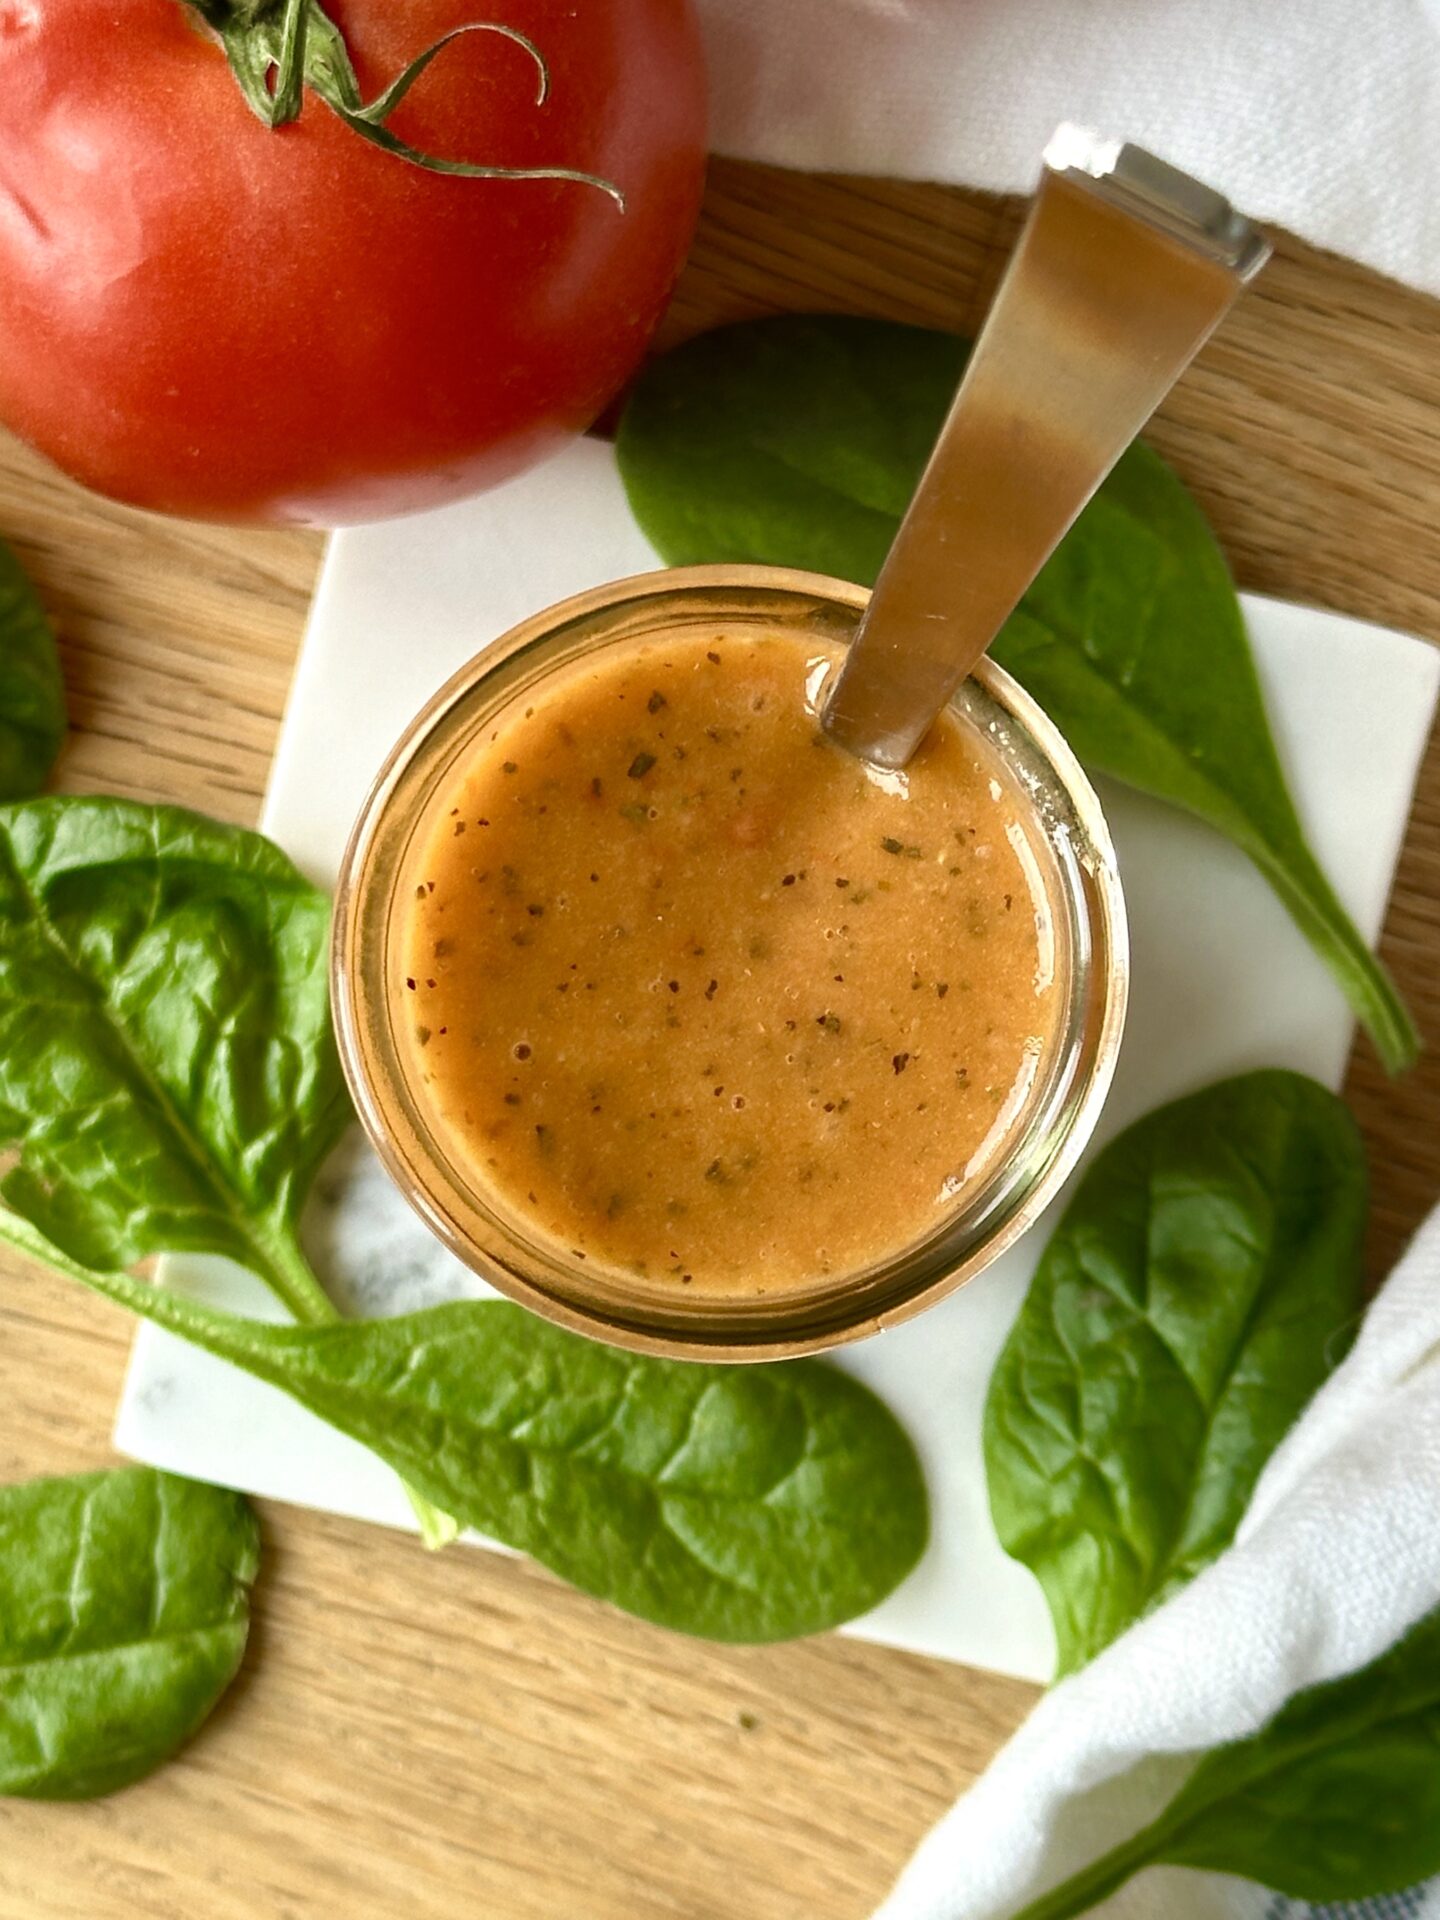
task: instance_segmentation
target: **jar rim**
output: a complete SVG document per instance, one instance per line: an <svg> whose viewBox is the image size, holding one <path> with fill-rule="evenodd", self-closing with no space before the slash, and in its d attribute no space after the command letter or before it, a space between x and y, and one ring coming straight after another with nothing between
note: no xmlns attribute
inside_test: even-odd
<svg viewBox="0 0 1440 1920"><path fill-rule="evenodd" d="M1028 789L1050 848L1074 945L1066 1012L1048 1059L1046 1096L1019 1144L983 1178L965 1204L928 1234L858 1273L739 1302L678 1293L662 1302L642 1285L630 1293L522 1235L461 1178L409 1091L393 1035L384 953L398 878L412 837L434 795L477 730L518 692L600 647L657 636L689 621L740 620L848 642L870 597L866 589L821 575L770 567L729 565L672 569L635 576L567 598L518 624L464 663L405 728L373 782L352 830L341 866L331 943L332 1004L341 1065L369 1140L406 1199L454 1254L496 1289L564 1327L634 1350L716 1361L764 1360L815 1352L877 1332L937 1302L987 1266L1028 1228L1057 1192L1088 1139L1113 1076L1128 998L1129 960L1124 899L1110 837L1098 797L1065 739L1032 697L988 657L955 696L955 705L985 732ZM1003 715L1002 739L984 713Z"/></svg>

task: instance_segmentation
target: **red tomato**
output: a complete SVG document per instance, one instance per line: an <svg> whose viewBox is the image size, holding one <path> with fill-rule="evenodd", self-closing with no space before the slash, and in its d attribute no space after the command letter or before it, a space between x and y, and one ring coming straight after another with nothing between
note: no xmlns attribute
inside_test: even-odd
<svg viewBox="0 0 1440 1920"><path fill-rule="evenodd" d="M488 14L531 36L551 69L549 100L536 107L536 68L521 46L490 33L469 34L438 55L388 123L396 136L442 157L516 167L567 166L611 179L626 195L625 211L592 185L440 177L365 143L310 92L296 121L273 131L252 115L221 52L181 0L0 0L0 420L90 487L140 506L217 520L339 525L433 506L502 481L585 427L632 371L666 302L694 226L703 175L705 117L702 51L687 0L332 0L367 101L442 33Z"/></svg>

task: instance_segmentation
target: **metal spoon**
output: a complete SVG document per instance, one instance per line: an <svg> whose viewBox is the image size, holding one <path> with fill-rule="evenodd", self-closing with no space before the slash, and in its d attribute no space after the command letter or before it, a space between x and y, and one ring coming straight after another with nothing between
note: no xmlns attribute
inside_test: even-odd
<svg viewBox="0 0 1440 1920"><path fill-rule="evenodd" d="M822 726L839 745L883 767L902 767L1093 493L1270 251L1269 242L1218 193L1146 152L1066 124L1050 140L1035 201L945 424L875 586L870 604L823 714Z"/></svg>

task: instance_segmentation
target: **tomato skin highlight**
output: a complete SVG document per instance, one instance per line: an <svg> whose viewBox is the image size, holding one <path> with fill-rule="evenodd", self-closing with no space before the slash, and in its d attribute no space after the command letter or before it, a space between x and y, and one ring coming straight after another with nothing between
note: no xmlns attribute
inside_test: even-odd
<svg viewBox="0 0 1440 1920"><path fill-rule="evenodd" d="M477 180L432 174L365 143L309 92L297 121L272 131L251 114L220 50L180 0L0 0L0 420L88 487L143 508L235 523L342 525L433 507L504 481L584 429L634 370L674 285L698 212L705 157L705 89L698 28L687 0L500 0L492 14L535 40L551 71L547 104L535 105L536 68L523 49L495 34L471 33L441 53L396 111L390 128L409 143L447 158L516 167L567 166L613 180L627 198L623 214L601 190L574 182ZM489 12L469 0L330 0L368 100L434 39Z"/></svg>

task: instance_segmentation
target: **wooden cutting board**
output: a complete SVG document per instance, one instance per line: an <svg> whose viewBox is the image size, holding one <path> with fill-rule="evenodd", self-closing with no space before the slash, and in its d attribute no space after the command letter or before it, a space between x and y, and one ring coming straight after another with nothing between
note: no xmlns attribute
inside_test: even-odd
<svg viewBox="0 0 1440 1920"><path fill-rule="evenodd" d="M267 1507L265 1566L245 1674L187 1755L135 1790L85 1808L0 1803L0 1920L392 1920L556 1920L863 1920L918 1837L1022 1718L1035 1694L1021 1683L837 1639L758 1651L701 1648L608 1613L523 1564L459 1554L417 1568L413 1543L331 1518ZM1274 263L1169 401L1150 434L1205 503L1243 586L1440 636L1440 305L1283 238ZM0 527L32 570L60 626L75 723L61 785L178 801L253 822L321 549L316 535L230 533L150 519L89 499L13 444L0 442ZM973 332L1019 222L1016 204L940 187L811 178L717 162L697 247L666 326L665 343L720 321L781 309L843 308ZM0 1260L0 1481L101 1465L131 1329L124 1317L47 1274ZM1370 1256L1377 1277L1440 1192L1440 1055L1392 1087L1362 1046L1347 1085L1369 1143L1376 1194ZM1440 1048L1440 755L1433 742L1397 882L1384 951L1431 1042Z"/></svg>

